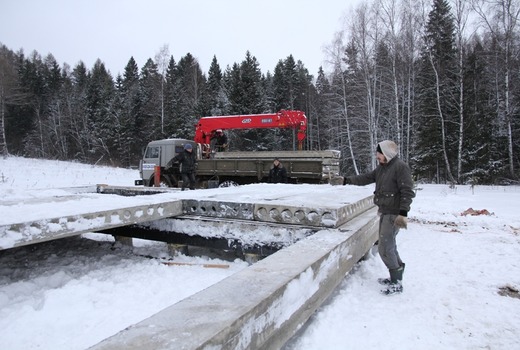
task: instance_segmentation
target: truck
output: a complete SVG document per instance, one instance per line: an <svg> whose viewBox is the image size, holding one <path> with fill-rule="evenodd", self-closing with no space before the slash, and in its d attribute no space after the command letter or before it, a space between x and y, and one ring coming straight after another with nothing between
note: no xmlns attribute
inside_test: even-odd
<svg viewBox="0 0 520 350"><path fill-rule="evenodd" d="M306 136L307 119L302 111L284 110L272 114L262 114L202 117L196 125L194 140L175 138L162 139L149 142L139 163L140 180L136 180L135 185L170 187L180 187L182 179L180 172L179 165L171 162L173 157L184 150L184 145L191 144L197 154L198 164L196 173L197 187L202 188L210 188L240 185L263 182L267 182L274 158L278 158L287 170L288 182L293 183L310 183L314 184L327 183L334 184L339 181L339 170L340 152L336 150L314 151L302 151L303 142ZM290 151L231 151L217 152L212 145L212 140L218 130L243 129L252 129L255 128L292 128L296 132L298 143L298 150Z"/></svg>

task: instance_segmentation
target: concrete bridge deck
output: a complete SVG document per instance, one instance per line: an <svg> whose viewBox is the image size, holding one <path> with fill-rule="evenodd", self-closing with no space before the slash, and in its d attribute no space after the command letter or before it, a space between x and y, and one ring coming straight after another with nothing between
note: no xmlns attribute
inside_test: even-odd
<svg viewBox="0 0 520 350"><path fill-rule="evenodd" d="M133 224L156 225L166 229L184 226L187 231L186 217L191 218L192 226L200 230L203 217L215 225L229 225L226 230L238 237L247 235L249 230L242 225L253 223L257 225L278 225L272 229L273 236L279 236L280 227L312 228L315 232L212 286L175 304L95 345L92 350L120 349L280 349L327 298L350 270L370 249L377 239L377 216L372 202L371 187L316 185L264 185L182 192L176 190L158 189L161 193L153 195L129 196L116 195L124 189L107 186L66 190L59 196L36 195L18 202L0 202L0 248L4 249L94 231ZM20 211L24 211L24 221L14 223L12 218L19 217ZM233 231L233 219L237 220Z"/></svg>
<svg viewBox="0 0 520 350"><path fill-rule="evenodd" d="M338 227L373 205L370 192L365 188L347 191L346 187L325 185L263 185L244 186L233 188L214 189L182 192L177 189L126 188L101 185L83 188L64 189L60 195L45 196L45 193L18 201L0 202L0 249L4 249L72 236L87 232L93 232L140 223L155 222L160 219L171 218L187 215L195 217L203 217L237 219L258 223L272 223L320 228L325 227L333 228ZM23 221L12 219L20 217L23 212Z"/></svg>

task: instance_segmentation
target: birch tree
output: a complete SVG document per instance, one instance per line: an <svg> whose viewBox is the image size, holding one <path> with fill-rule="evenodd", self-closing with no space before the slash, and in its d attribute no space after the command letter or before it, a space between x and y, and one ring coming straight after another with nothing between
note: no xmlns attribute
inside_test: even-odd
<svg viewBox="0 0 520 350"><path fill-rule="evenodd" d="M462 168L465 120L464 116L465 112L464 103L464 89L465 91L464 82L464 55L465 39L464 35L469 14L469 6L465 0L453 0L454 16L454 22L456 39L457 53L457 73L456 71L459 98L458 105L459 124L457 154L457 173L456 177L458 182L461 183Z"/></svg>
<svg viewBox="0 0 520 350"><path fill-rule="evenodd" d="M403 68L403 123L404 127L403 134L404 141L401 146L401 153L405 161L409 161L412 144L412 133L415 111L415 90L417 71L417 62L420 56L420 46L424 28L423 24L426 20L426 9L427 5L425 0L405 0L401 2L401 27L402 29L400 34L402 58L404 67Z"/></svg>
<svg viewBox="0 0 520 350"><path fill-rule="evenodd" d="M377 163L374 150L378 141L378 116L376 112L377 96L376 97L377 73L376 68L373 61L375 56L376 48L379 42L378 11L377 7L370 7L362 3L355 11L353 22L351 27L352 41L358 51L360 79L362 80L365 91L364 103L365 101L365 120L368 133L368 146L365 142L365 146L369 151L370 163L374 169Z"/></svg>
<svg viewBox="0 0 520 350"><path fill-rule="evenodd" d="M354 149L353 140L351 130L351 119L349 95L347 88L347 81L346 81L349 69L355 69L356 53L351 51L349 56L348 50L343 43L342 32L337 32L332 43L327 49L328 62L333 66L331 93L329 99L331 103L330 115L326 120L330 121L327 123L321 123L328 126L327 134L330 138L334 137L334 133L330 130L332 115L336 114L339 118L344 120L345 126L336 134L341 138L336 141L338 146L342 143L341 140L344 134L346 137L346 147L339 147L344 154L348 152L352 163L352 167L355 174L359 174L359 170L357 164L357 158Z"/></svg>
<svg viewBox="0 0 520 350"><path fill-rule="evenodd" d="M520 53L518 41L518 22L520 14L520 2L517 0L473 0L472 4L474 9L479 16L485 26L499 45L501 49L501 60L503 64L502 79L503 87L502 93L503 97L498 106L498 115L503 114L505 122L508 144L508 153L509 175L515 178L514 157L513 119L518 111L518 104L513 101L512 85L513 73L512 67L514 61Z"/></svg>
<svg viewBox="0 0 520 350"><path fill-rule="evenodd" d="M165 136L164 124L165 126L165 90L166 72L168 68L170 54L169 51L169 46L165 43L155 55L155 62L157 66L158 72L161 78L160 98L161 106L161 135Z"/></svg>
<svg viewBox="0 0 520 350"><path fill-rule="evenodd" d="M386 43L389 50L391 65L392 88L393 102L393 124L395 128L395 142L400 146L399 149L402 150L402 123L400 109L400 101L399 90L400 90L398 74L398 57L400 53L401 46L398 39L400 28L399 28L397 0L380 0L379 7L381 10L380 15L383 23L386 27L387 35Z"/></svg>

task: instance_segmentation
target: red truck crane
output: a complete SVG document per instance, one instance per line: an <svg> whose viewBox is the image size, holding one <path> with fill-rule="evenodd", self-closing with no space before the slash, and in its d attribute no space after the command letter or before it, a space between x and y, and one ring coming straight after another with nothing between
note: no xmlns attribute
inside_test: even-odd
<svg viewBox="0 0 520 350"><path fill-rule="evenodd" d="M279 112L271 114L232 115L230 116L214 116L204 117L200 119L196 126L194 141L203 146L203 154L209 154L211 151L210 143L217 130L267 128L291 128L297 130L298 150L302 150L303 146L303 141L306 137L307 119L304 112L296 110L280 110Z"/></svg>

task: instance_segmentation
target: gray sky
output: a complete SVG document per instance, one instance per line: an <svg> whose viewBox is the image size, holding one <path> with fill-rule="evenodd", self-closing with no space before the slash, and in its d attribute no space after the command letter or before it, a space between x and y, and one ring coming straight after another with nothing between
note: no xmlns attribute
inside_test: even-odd
<svg viewBox="0 0 520 350"><path fill-rule="evenodd" d="M262 72L273 71L278 59L284 59L291 53L296 60L301 60L310 73L316 76L319 66L325 64L323 47L332 41L335 33L341 29L341 18L358 4L361 0L164 0L0 0L0 42L13 51L23 48L26 55L35 50L44 57L51 52L60 65L66 62L73 67L82 60L90 70L98 57L115 76L123 70L132 55L141 69L148 58L153 58L166 45L176 61L189 52L197 58L204 72L208 70L212 57L216 56L222 70L236 62L242 62L247 50L258 59Z"/></svg>

